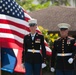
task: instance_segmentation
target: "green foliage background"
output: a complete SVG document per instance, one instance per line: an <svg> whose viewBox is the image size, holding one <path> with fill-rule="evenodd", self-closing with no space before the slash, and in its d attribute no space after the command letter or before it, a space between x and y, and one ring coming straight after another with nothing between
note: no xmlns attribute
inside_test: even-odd
<svg viewBox="0 0 76 75"><path fill-rule="evenodd" d="M38 4L32 2L35 0L16 0L16 2L26 10L30 12L31 11L39 10L42 9L46 8L50 6L57 6L61 5L70 6L69 1L67 0L37 0L38 2Z"/></svg>
<svg viewBox="0 0 76 75"><path fill-rule="evenodd" d="M18 4L22 6L25 10L29 11L33 11L45 8L49 6L50 5L50 1L48 1L42 4L41 3L37 4L33 3L34 0L25 0L19 1L21 0L17 0L15 1L19 3Z"/></svg>

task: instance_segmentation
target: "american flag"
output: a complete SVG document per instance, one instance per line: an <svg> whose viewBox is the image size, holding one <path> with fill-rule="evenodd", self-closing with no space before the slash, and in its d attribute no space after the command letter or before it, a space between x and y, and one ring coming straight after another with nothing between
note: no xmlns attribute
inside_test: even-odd
<svg viewBox="0 0 76 75"><path fill-rule="evenodd" d="M23 39L24 35L28 34L30 31L28 23L29 18L30 19L32 19L24 9L20 6L19 6L17 2L14 1L16 0L0 0L0 47L7 48L12 48L17 58L17 63L15 69L15 71L21 72L25 71L21 68L20 63L21 65L21 58L22 54L21 56L23 48L22 46L23 44ZM45 43L47 55L51 55L51 51L46 41L43 43ZM38 28L37 27L37 32L41 33Z"/></svg>

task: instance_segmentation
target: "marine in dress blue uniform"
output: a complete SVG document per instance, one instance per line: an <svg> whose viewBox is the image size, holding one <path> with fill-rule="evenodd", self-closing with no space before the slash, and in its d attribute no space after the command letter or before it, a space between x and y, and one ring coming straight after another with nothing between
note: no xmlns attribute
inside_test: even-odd
<svg viewBox="0 0 76 75"><path fill-rule="evenodd" d="M44 41L44 36L43 35L36 32L36 29L35 31L37 24L37 20L36 19L33 19L28 21L29 22L30 30L31 28L31 33L27 35L25 35L23 43L24 51L23 49L22 60L22 64L23 62L26 70L26 71L25 75L40 75L41 67L43 62L45 62L46 58L46 51ZM42 49L42 53L41 51ZM34 28L35 27L35 30Z"/></svg>
<svg viewBox="0 0 76 75"><path fill-rule="evenodd" d="M58 23L59 30L60 28L60 33L61 37L59 37L59 38L55 40L53 47L52 53L51 64L51 72L52 72L56 71L56 75L73 75L74 69L74 62L73 64L76 54L76 43L75 39L69 36L68 37L68 32L70 25L66 23L60 23L59 25Z"/></svg>

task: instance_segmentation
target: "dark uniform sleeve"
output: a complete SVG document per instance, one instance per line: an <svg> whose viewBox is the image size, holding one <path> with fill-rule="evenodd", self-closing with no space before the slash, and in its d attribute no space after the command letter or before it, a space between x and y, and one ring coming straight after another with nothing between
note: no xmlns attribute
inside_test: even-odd
<svg viewBox="0 0 76 75"><path fill-rule="evenodd" d="M76 40L74 38L72 41L72 49L73 51L72 58L75 59L76 53Z"/></svg>
<svg viewBox="0 0 76 75"><path fill-rule="evenodd" d="M56 51L56 46L55 48L56 44L56 41L55 41L52 47L53 48L52 51L51 63L51 67L54 67L55 66L56 56L57 52Z"/></svg>
<svg viewBox="0 0 76 75"><path fill-rule="evenodd" d="M23 40L23 46L22 57L22 63L26 62L25 61L25 55L27 51L27 47L26 40L26 35Z"/></svg>
<svg viewBox="0 0 76 75"><path fill-rule="evenodd" d="M41 46L43 59L44 61L46 58L46 50L44 42L44 36L42 36L41 42Z"/></svg>

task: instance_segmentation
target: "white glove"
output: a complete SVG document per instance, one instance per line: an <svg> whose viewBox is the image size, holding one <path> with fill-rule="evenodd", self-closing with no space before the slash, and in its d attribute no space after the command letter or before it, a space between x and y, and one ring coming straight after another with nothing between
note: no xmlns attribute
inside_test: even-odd
<svg viewBox="0 0 76 75"><path fill-rule="evenodd" d="M55 70L52 66L51 68L51 72L55 72Z"/></svg>
<svg viewBox="0 0 76 75"><path fill-rule="evenodd" d="M72 64L73 62L73 58L69 58L68 61L69 64Z"/></svg>
<svg viewBox="0 0 76 75"><path fill-rule="evenodd" d="M46 66L46 64L44 63L42 63L42 68L45 68Z"/></svg>
<svg viewBox="0 0 76 75"><path fill-rule="evenodd" d="M21 64L22 68L25 68L24 63Z"/></svg>

